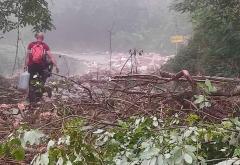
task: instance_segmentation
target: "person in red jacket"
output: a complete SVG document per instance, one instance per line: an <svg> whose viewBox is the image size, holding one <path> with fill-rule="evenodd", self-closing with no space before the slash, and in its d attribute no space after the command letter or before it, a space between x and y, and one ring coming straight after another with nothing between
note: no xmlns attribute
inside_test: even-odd
<svg viewBox="0 0 240 165"><path fill-rule="evenodd" d="M25 61L25 67L23 68L27 69L30 74L30 82L31 80L35 74L39 74L42 78L44 84L49 76L46 72L46 68L48 67L49 63L54 64L52 65L56 67L56 72L58 73L59 71L56 61L54 57L51 53L49 46L45 43L43 42L44 38L44 34L42 33L38 33L35 35L36 41L32 42L28 45L26 58Z"/></svg>

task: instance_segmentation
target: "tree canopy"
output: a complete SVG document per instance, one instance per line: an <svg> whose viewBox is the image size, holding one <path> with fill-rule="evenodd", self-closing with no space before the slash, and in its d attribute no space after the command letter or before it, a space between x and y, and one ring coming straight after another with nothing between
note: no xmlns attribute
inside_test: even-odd
<svg viewBox="0 0 240 165"><path fill-rule="evenodd" d="M33 28L32 27L33 32L37 32L51 30L55 27L54 26L52 22L52 16L50 11L48 7L48 2L45 0L1 0L0 3L0 32L1 30L4 34L5 33L18 28L19 25L19 27L32 26Z"/></svg>
<svg viewBox="0 0 240 165"><path fill-rule="evenodd" d="M173 69L178 70L183 68L192 70L194 72L200 72L213 75L236 76L239 74L240 70L240 46L239 48L240 40L240 18L239 20L240 12L240 2L236 0L231 0L227 1L223 0L176 0L176 3L172 7L177 11L183 13L188 13L191 15L192 21L194 28L194 33L190 42L188 46L182 50L179 54L173 61ZM185 61L184 63L181 61Z"/></svg>

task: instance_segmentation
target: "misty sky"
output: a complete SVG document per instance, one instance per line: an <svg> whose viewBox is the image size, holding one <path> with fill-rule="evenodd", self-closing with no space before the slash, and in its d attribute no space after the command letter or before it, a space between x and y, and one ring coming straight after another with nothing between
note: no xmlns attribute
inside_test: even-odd
<svg viewBox="0 0 240 165"><path fill-rule="evenodd" d="M52 9L54 22L56 26L56 30L48 33L48 41L55 47L60 50L74 50L76 51L95 50L107 51L109 46L109 31L113 26L113 47L117 50L127 50L132 47L139 47L150 50L162 47L162 49L170 49L175 46L169 43L169 37L177 32L178 33L188 34L190 30L189 25L183 26L187 21L175 13L169 11L169 6L172 0L51 0L50 5Z"/></svg>
<svg viewBox="0 0 240 165"><path fill-rule="evenodd" d="M187 17L169 10L169 7L173 0L48 0L50 8L52 12L54 22L56 29L51 32L47 32L46 41L49 44L53 51L77 52L94 51L109 51L109 31L113 26L112 33L112 41L113 51L119 51L126 52L131 48L140 48L145 50L145 51L162 52L166 54L170 54L175 51L175 45L170 43L170 37L177 34L184 35L191 35L191 26ZM27 46L30 41L35 39L30 31L30 27L27 28L21 29L21 49ZM15 47L16 43L16 31L4 35L4 39L0 40L0 44L7 44Z"/></svg>

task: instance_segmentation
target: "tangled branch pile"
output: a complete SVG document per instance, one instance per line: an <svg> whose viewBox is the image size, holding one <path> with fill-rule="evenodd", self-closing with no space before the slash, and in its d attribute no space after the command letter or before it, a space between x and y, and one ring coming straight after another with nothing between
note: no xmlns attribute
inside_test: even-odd
<svg viewBox="0 0 240 165"><path fill-rule="evenodd" d="M239 96L240 92L239 86L240 80L218 77L190 76L187 71L183 71L175 75L165 72L161 72L150 75L124 75L109 77L107 72L100 73L93 73L80 77L73 77L70 79L66 78L50 83L50 86L56 90L51 100L46 99L37 105L23 108L22 111L17 103L21 103L23 96L14 89L3 86L1 88L1 108L0 115L2 123L6 122L8 126L13 123L11 113L2 114L8 110L20 109L19 114L23 117L22 121L25 122L24 118L33 122L42 124L40 116L48 116L47 122L54 120L56 118L66 117L70 115L78 115L87 118L90 122L105 123L110 123L114 124L117 120L124 120L134 116L156 116L160 118L168 117L176 113L183 117L190 113L194 113L200 115L204 119L216 121L229 117L237 116L240 104ZM210 84L206 84L206 80L211 80ZM0 84L10 84L5 82ZM218 88L213 90L209 88ZM14 97L7 95L14 95Z"/></svg>
<svg viewBox="0 0 240 165"><path fill-rule="evenodd" d="M187 71L181 71L177 75L165 72L161 72L150 75L125 75L115 76L109 79L104 75L108 75L106 72L96 78L94 74L83 76L69 84L66 85L69 86L62 91L62 95L69 93L68 97L64 96L66 99L68 107L73 110L72 116L78 114L82 116L86 115L94 121L109 121L114 123L118 120L123 120L128 118L131 116L150 116L154 115L160 118L168 117L177 112L182 115L192 113L196 113L202 116L202 118L210 120L220 120L227 117L237 115L236 109L238 109L240 92L239 87L240 80L218 77L211 77L197 76L191 77ZM203 99L196 101L199 97Z"/></svg>
<svg viewBox="0 0 240 165"><path fill-rule="evenodd" d="M91 129L106 129L119 126L118 121L125 121L134 116L143 117L155 117L162 120L169 118L173 118L177 115L182 119L186 119L192 115L200 116L202 120L214 123L220 123L223 118L231 118L235 116L239 116L240 104L239 96L240 94L239 86L240 80L227 78L196 76L191 77L187 71L182 71L175 75L170 73L160 71L150 75L120 75L109 78L109 73L105 72L99 73L93 73L80 77L75 77L69 78L62 76L63 79L55 80L48 84L55 90L51 99L44 97L42 102L28 106L21 103L23 96L12 88L8 91L5 87L1 88L2 97L8 93L12 93L18 101L14 100L14 97L8 97L8 100L1 100L0 123L1 141L3 141L20 126L27 125L28 128L42 130L51 137L59 138L62 134L63 125L68 121L68 119L81 117L87 121L86 125ZM38 149L27 151L28 158L26 162L32 161L33 153L43 152ZM3 162L12 162L13 160L2 159ZM179 126L185 126L187 123L182 122Z"/></svg>

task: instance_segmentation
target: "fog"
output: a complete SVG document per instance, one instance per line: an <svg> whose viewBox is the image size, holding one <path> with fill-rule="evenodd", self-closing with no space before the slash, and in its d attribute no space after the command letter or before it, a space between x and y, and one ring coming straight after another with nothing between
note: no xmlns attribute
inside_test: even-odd
<svg viewBox="0 0 240 165"><path fill-rule="evenodd" d="M168 9L174 0L49 0L49 5L52 12L54 24L57 28L54 30L45 34L45 42L47 42L53 52L57 52L61 54L80 56L91 62L88 57L92 56L95 61L105 61L109 58L106 52L109 52L110 33L111 31L112 49L115 54L123 52L126 56L129 49L134 48L142 49L146 52L152 52L157 53L160 55L171 55L175 53L175 44L170 43L170 37L174 35L191 35L192 28L188 16L178 14ZM0 50L1 62L0 73L5 75L10 73L15 60L16 42L17 35L16 31L12 31L12 32L4 34L4 38L0 40ZM28 43L34 40L34 35L31 31L31 27L27 27L20 30L20 35L19 50L17 60L17 67L22 68L26 49ZM65 60L61 59L59 60L65 67ZM78 73L82 68L74 69Z"/></svg>
<svg viewBox="0 0 240 165"><path fill-rule="evenodd" d="M149 52L156 52L168 54L171 54L175 52L175 45L170 42L170 37L174 35L191 35L192 28L189 19L186 15L180 15L169 9L174 0L49 0L49 5L52 12L54 24L57 29L47 33L46 40L53 49L59 51L72 51L76 52L97 51L109 51L110 30L112 33L112 45L114 51L126 51L132 48L141 48ZM33 39L33 35L30 31L31 27L21 29L21 39L23 40L23 44L27 45ZM4 34L5 38L0 40L0 44L5 44L16 45L16 32Z"/></svg>
<svg viewBox="0 0 240 165"><path fill-rule="evenodd" d="M58 50L83 52L81 51L109 51L110 30L112 33L113 51L125 51L133 47L141 48L147 51L155 51L165 53L174 53L175 45L170 43L170 37L177 34L184 35L189 35L191 32L191 26L186 16L179 15L174 12L169 10L172 0L86 0L57 0L49 2L53 12L53 17L56 30L49 32L47 38L50 44Z"/></svg>

